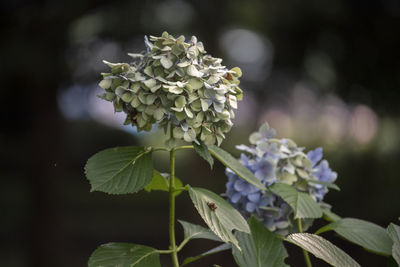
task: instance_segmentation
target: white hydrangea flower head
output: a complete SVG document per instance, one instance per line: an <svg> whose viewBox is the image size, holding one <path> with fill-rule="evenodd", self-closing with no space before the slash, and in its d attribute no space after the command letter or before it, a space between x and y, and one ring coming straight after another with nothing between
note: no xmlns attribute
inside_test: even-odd
<svg viewBox="0 0 400 267"><path fill-rule="evenodd" d="M111 73L102 73L103 79L99 84L106 92L99 97L114 103L115 112L125 112L127 115L125 123L137 127L138 131L148 131L152 129L153 124L157 124L167 132L169 128L175 139L182 139L187 142L195 142L202 141L208 144L220 144L233 125L234 111L237 107L237 101L242 99L242 91L239 87L239 79L242 74L239 68L228 69L222 65L222 59L213 57L206 52L202 43L194 36L186 43L184 36L176 38L164 31L161 37L150 36L150 38L145 37L146 53L129 54L133 59L133 63L111 63L104 61L111 69Z"/></svg>

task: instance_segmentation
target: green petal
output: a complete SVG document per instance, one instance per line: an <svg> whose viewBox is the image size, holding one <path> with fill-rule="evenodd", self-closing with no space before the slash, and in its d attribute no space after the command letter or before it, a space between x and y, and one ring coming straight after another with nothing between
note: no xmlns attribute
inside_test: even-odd
<svg viewBox="0 0 400 267"><path fill-rule="evenodd" d="M178 127L175 127L173 130L173 137L177 139L181 139L183 137L184 133L182 129Z"/></svg>
<svg viewBox="0 0 400 267"><path fill-rule="evenodd" d="M135 95L134 95L132 100L131 102L131 106L135 108L136 108L141 105L141 103L137 96Z"/></svg>
<svg viewBox="0 0 400 267"><path fill-rule="evenodd" d="M112 81L111 79L103 79L99 84L100 87L104 89L109 89L111 87Z"/></svg>
<svg viewBox="0 0 400 267"><path fill-rule="evenodd" d="M188 80L188 84L190 84L192 88L192 89L196 90L201 88L202 86L203 88L203 81L200 79L196 78L192 78Z"/></svg>
<svg viewBox="0 0 400 267"><path fill-rule="evenodd" d="M204 74L197 70L197 69L194 65L191 65L187 67L187 71L186 69L188 75L191 76L199 78L203 76L203 75Z"/></svg>
<svg viewBox="0 0 400 267"><path fill-rule="evenodd" d="M153 77L154 74L153 73L152 67L151 66L147 66L144 70L143 72L149 76Z"/></svg>
<svg viewBox="0 0 400 267"><path fill-rule="evenodd" d="M164 113L163 108L157 108L156 110L155 108L153 115L154 117L157 121L162 119L164 115Z"/></svg>
<svg viewBox="0 0 400 267"><path fill-rule="evenodd" d="M237 77L241 77L242 76L242 72L240 68L239 67L235 67L230 70L234 71L234 74L233 75Z"/></svg>
<svg viewBox="0 0 400 267"><path fill-rule="evenodd" d="M193 113L186 107L184 107L184 110L186 114L189 118L193 118Z"/></svg>
<svg viewBox="0 0 400 267"><path fill-rule="evenodd" d="M130 92L125 92L127 93L124 93L121 97L122 100L127 103L132 101L133 97L133 93L132 95Z"/></svg>
<svg viewBox="0 0 400 267"><path fill-rule="evenodd" d="M186 104L186 98L183 96L179 96L175 101L175 106L178 108L183 108Z"/></svg>
<svg viewBox="0 0 400 267"><path fill-rule="evenodd" d="M208 110L209 107L207 102L205 100L201 99L200 98L201 104L202 109L204 112Z"/></svg>
<svg viewBox="0 0 400 267"><path fill-rule="evenodd" d="M143 83L146 87L151 88L157 85L157 83L155 79L147 79L149 80L145 80Z"/></svg>
<svg viewBox="0 0 400 267"><path fill-rule="evenodd" d="M149 105L151 106L147 106L145 110L145 113L150 116L152 116L154 113L157 107L154 105Z"/></svg>
<svg viewBox="0 0 400 267"><path fill-rule="evenodd" d="M168 69L172 67L173 63L173 61L168 58L169 57L163 56L160 60L161 65L166 69Z"/></svg>

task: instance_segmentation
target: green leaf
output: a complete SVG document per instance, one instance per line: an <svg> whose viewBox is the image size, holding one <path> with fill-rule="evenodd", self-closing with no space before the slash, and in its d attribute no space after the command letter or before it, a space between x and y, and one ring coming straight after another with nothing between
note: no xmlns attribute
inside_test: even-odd
<svg viewBox="0 0 400 267"><path fill-rule="evenodd" d="M185 240L196 239L205 239L217 241L221 242L223 241L210 230L198 225L192 224L191 223L180 220L178 220L181 224L184 230L184 238Z"/></svg>
<svg viewBox="0 0 400 267"><path fill-rule="evenodd" d="M342 250L327 240L319 236L313 234L305 233L296 233L288 236L285 240L296 245L306 250L311 253L316 257L321 259L333 266L344 267L356 267L360 265L346 253Z"/></svg>
<svg viewBox="0 0 400 267"><path fill-rule="evenodd" d="M210 164L210 167L212 170L214 161L209 151L207 145L203 142L201 140L199 144L196 144L194 141L193 144L194 150L205 160Z"/></svg>
<svg viewBox="0 0 400 267"><path fill-rule="evenodd" d="M332 222L340 220L341 218L340 216L331 211L331 209L327 208L322 208L323 213L324 217L324 219L325 219Z"/></svg>
<svg viewBox="0 0 400 267"><path fill-rule="evenodd" d="M153 190L164 191L168 192L169 190L169 174L163 173L159 173L158 171L154 170L153 175L153 177L150 183L144 188L147 192L151 192ZM178 188L183 187L183 185L181 181L176 177L174 177L175 183L175 187ZM175 195L182 193L180 192Z"/></svg>
<svg viewBox="0 0 400 267"><path fill-rule="evenodd" d="M231 245L226 243L205 252L197 256L191 257L186 258L183 262L181 266L185 266L186 265L202 258L206 256L210 255L223 251L231 249ZM216 266L218 265L213 265Z"/></svg>
<svg viewBox="0 0 400 267"><path fill-rule="evenodd" d="M295 214L295 218L318 218L322 217L322 211L318 203L307 194L305 193L299 192L293 187L289 185L282 183L276 183L269 188L274 193L278 195L293 208Z"/></svg>
<svg viewBox="0 0 400 267"><path fill-rule="evenodd" d="M236 232L235 235L239 241L239 245L242 249L242 253L233 246L233 255L237 264L241 267L246 267L250 266L255 267L260 267L265 266L274 267L289 266L283 262L288 255L281 239L271 232L260 222L255 218L251 216L249 223L251 234L240 232Z"/></svg>
<svg viewBox="0 0 400 267"><path fill-rule="evenodd" d="M148 267L150 266L155 267L161 267L159 255L155 249L150 247L140 245L125 243L109 243L99 246L93 253L89 259L88 267Z"/></svg>
<svg viewBox="0 0 400 267"><path fill-rule="evenodd" d="M400 226L399 226L392 223L388 226L387 231L388 233L393 242L392 251L392 255L393 257L396 261L399 266L400 266Z"/></svg>
<svg viewBox="0 0 400 267"><path fill-rule="evenodd" d="M237 230L248 233L251 232L246 221L239 212L235 209L225 200L216 194L205 189L189 187L189 194L195 207L209 228L223 241L227 243L230 242L239 248L238 242L232 231Z"/></svg>
<svg viewBox="0 0 400 267"><path fill-rule="evenodd" d="M307 182L313 184L318 184L323 185L327 187L335 190L340 191L340 188L335 184L334 184L327 182L317 180L313 180L307 179ZM297 170L299 170L298 168Z"/></svg>
<svg viewBox="0 0 400 267"><path fill-rule="evenodd" d="M373 223L358 219L350 218L345 218L329 224L323 227L315 233L318 234L328 231L332 230L347 240L351 242L361 246L368 250L379 254L388 255L392 255L392 242L390 238L385 229L380 226Z"/></svg>
<svg viewBox="0 0 400 267"><path fill-rule="evenodd" d="M244 166L236 159L230 154L222 149L214 145L209 145L208 148L209 152L215 157L222 163L229 168L239 176L246 181L251 184L263 190L267 190L263 184L255 177L251 171Z"/></svg>
<svg viewBox="0 0 400 267"><path fill-rule="evenodd" d="M85 173L91 185L91 191L99 191L111 194L123 194L134 193L144 188L151 181L153 174L153 168L152 155L151 151L146 151L145 147L118 147L101 151L90 158L85 166Z"/></svg>

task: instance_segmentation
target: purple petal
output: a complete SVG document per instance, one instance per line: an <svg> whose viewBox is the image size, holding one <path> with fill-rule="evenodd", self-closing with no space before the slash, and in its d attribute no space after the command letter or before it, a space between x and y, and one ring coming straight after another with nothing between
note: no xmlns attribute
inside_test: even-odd
<svg viewBox="0 0 400 267"><path fill-rule="evenodd" d="M252 202L248 202L246 205L246 211L250 212L251 213L255 211L253 210L255 210L257 206L256 204Z"/></svg>
<svg viewBox="0 0 400 267"><path fill-rule="evenodd" d="M246 181L244 181L240 179L238 179L234 184L234 186L233 186L236 191L241 191L245 190L246 186L247 186L245 182Z"/></svg>
<svg viewBox="0 0 400 267"><path fill-rule="evenodd" d="M250 201L253 202L259 202L260 198L260 193L252 193L247 196Z"/></svg>
<svg viewBox="0 0 400 267"><path fill-rule="evenodd" d="M237 194L234 194L231 198L232 203L236 203L240 200L241 196L241 194L239 193L235 193Z"/></svg>
<svg viewBox="0 0 400 267"><path fill-rule="evenodd" d="M322 158L323 154L323 151L321 147L320 147L310 151L307 154L308 159L312 162L312 166L314 167Z"/></svg>

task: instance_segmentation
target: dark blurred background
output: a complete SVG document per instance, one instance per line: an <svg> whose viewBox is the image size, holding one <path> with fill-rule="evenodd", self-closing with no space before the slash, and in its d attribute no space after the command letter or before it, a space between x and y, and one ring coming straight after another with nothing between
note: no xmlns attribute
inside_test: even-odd
<svg viewBox="0 0 400 267"><path fill-rule="evenodd" d="M247 136L266 120L278 131L278 137L289 137L310 150L321 145L331 166L339 175L337 183L343 191L329 193L325 200L334 206L333 211L343 216L369 220L385 227L391 222L399 223L400 209L399 187L400 131L400 1L396 0L220 1L129 1L125 0L105 1L86 0L56 1L15 0L1 2L0 83L2 87L0 105L1 128L0 135L1 216L0 223L0 266L21 267L85 266L92 251L100 244L113 241L138 243L165 249L168 245L167 223L168 213L167 195L161 192L121 196L109 196L99 192L89 193L90 187L82 171L87 158L102 149L114 146L162 144L162 134L158 131L143 135L128 127L121 127L122 117L113 113L110 104L97 98L100 72L108 70L102 61L129 62L128 52L144 51L143 35L160 35L165 30L175 35L196 36L205 44L206 50L214 56L223 58L228 67L239 66L243 69L242 85L244 100L240 103L235 126L222 146L238 157L235 144L247 143ZM207 164L192 152L178 152L177 175L185 182L223 193L226 180L223 166L217 165L212 173ZM327 237L348 252L363 266L384 266L386 259L344 242L332 233ZM178 198L177 218L201 224L188 196L183 195ZM227 251L198 262L191 266L211 266L213 262L225 266L235 266ZM192 241L181 253L180 257L192 256L216 245L205 241ZM289 245L289 253L294 256L287 262L294 266L303 266L301 251ZM167 155L162 153L155 158L156 168L167 171ZM170 266L169 257L162 256L163 266ZM324 266L323 262L315 260L315 266ZM178 240L183 235L178 225Z"/></svg>

